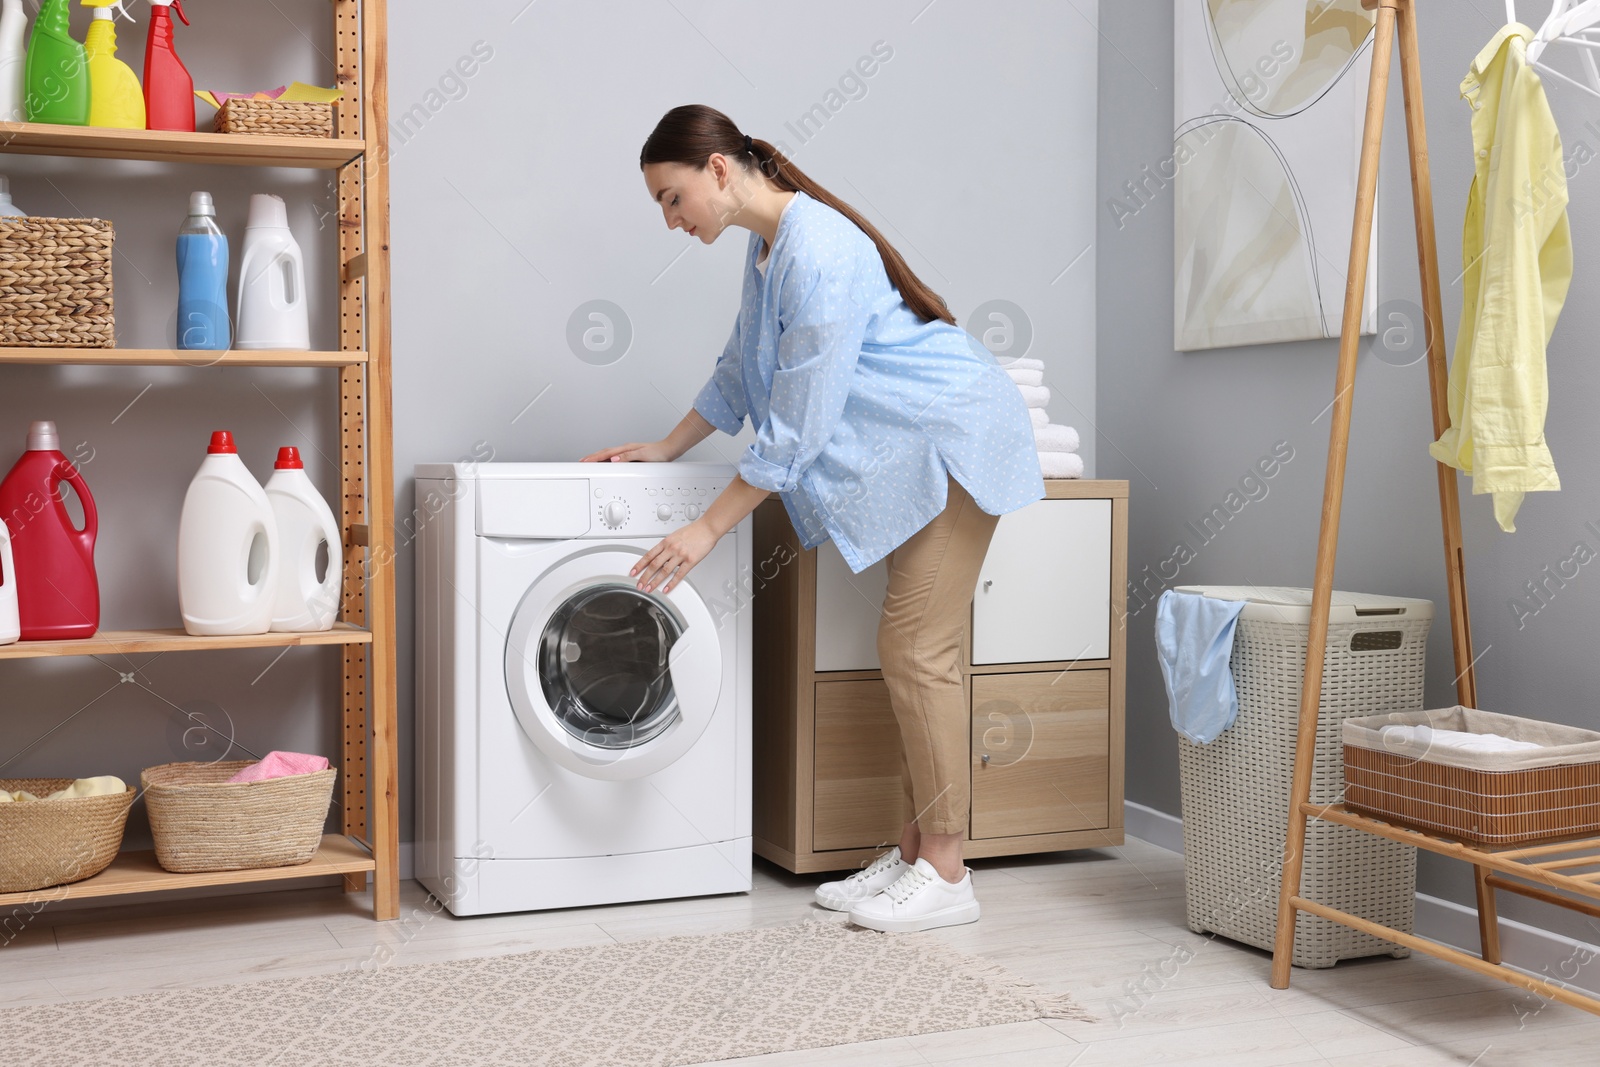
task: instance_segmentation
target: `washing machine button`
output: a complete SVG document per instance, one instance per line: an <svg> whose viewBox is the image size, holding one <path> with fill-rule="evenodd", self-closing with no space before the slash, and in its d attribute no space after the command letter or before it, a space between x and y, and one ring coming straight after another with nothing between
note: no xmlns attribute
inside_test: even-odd
<svg viewBox="0 0 1600 1067"><path fill-rule="evenodd" d="M685 506L685 516L689 521L693 521L699 518L701 511L700 507L695 504L689 504Z"/></svg>
<svg viewBox="0 0 1600 1067"><path fill-rule="evenodd" d="M657 506L656 513L658 518L662 521L667 521L671 519L672 515L672 509L670 505L662 504Z"/></svg>

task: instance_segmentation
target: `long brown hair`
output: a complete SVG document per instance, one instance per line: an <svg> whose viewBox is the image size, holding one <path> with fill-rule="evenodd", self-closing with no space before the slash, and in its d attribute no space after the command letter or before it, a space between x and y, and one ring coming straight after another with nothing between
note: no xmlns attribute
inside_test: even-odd
<svg viewBox="0 0 1600 1067"><path fill-rule="evenodd" d="M784 191L802 191L841 213L871 238L880 253L887 275L908 306L924 321L940 320L954 326L955 320L944 300L918 279L899 254L876 229L856 211L801 171L771 143L752 136L750 152L744 151L745 136L725 114L706 105L677 106L663 116L645 142L640 155L641 170L648 164L675 163L703 169L714 152L735 160L748 171L758 169Z"/></svg>

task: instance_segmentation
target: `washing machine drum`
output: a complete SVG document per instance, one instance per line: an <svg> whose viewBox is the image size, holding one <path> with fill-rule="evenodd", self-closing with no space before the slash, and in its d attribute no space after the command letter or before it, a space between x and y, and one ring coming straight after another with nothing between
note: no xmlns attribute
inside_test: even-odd
<svg viewBox="0 0 1600 1067"><path fill-rule="evenodd" d="M710 723L721 688L722 658L718 635L708 610L688 583L678 585L670 595L646 594L624 578L639 555L607 550L591 553L553 568L525 594L508 633L505 674L512 707L524 732L537 747L566 767L595 778L633 778L659 769L684 754Z"/></svg>

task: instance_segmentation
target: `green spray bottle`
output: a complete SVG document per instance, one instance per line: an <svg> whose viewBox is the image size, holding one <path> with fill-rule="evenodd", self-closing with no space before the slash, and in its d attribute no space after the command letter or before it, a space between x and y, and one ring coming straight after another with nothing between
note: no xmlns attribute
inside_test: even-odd
<svg viewBox="0 0 1600 1067"><path fill-rule="evenodd" d="M88 71L84 46L70 36L70 0L46 0L35 23L28 49L26 63L27 119L31 122L84 126L88 122L90 99Z"/></svg>

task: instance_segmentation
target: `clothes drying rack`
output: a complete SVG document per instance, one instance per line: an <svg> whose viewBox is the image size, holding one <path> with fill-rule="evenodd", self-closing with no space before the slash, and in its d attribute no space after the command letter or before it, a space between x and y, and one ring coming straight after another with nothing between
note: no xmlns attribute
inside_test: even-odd
<svg viewBox="0 0 1600 1067"><path fill-rule="evenodd" d="M1304 911L1599 1015L1600 999L1507 967L1501 960L1494 892L1501 889L1600 918L1600 836L1499 850L1475 847L1441 834L1419 832L1351 811L1343 804L1319 805L1309 802L1366 276L1385 110L1395 40L1398 36L1415 224L1424 306L1424 334L1435 440L1448 426L1440 285L1414 0L1362 0L1363 7L1377 12L1336 383L1296 745L1270 986L1281 990L1289 985L1297 912ZM1324 905L1299 895L1307 819L1323 819L1471 863L1474 867L1481 949L1479 956ZM1456 472L1441 462L1437 470L1458 703L1476 708L1475 664L1468 611Z"/></svg>

